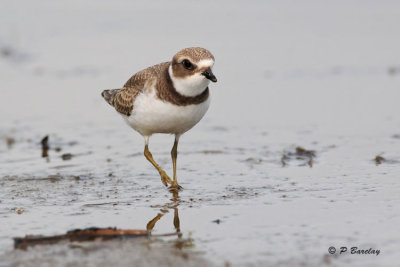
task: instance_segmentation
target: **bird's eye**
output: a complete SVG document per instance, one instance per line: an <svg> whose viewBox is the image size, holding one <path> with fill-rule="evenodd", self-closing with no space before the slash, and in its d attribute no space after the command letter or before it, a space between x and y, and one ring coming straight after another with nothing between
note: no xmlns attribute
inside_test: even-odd
<svg viewBox="0 0 400 267"><path fill-rule="evenodd" d="M188 60L186 59L182 61L182 63L185 69L192 70L193 70L193 64Z"/></svg>

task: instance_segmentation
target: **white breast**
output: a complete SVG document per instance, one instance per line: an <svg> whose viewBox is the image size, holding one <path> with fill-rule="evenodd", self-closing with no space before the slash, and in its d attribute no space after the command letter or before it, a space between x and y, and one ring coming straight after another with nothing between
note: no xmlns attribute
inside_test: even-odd
<svg viewBox="0 0 400 267"><path fill-rule="evenodd" d="M154 92L140 94L136 99L134 103L133 113L129 117L124 115L123 116L128 125L143 135L146 136L156 133L163 133L182 134L190 129L200 121L208 109L210 102L210 97L204 102L196 105L178 106L158 99Z"/></svg>
<svg viewBox="0 0 400 267"><path fill-rule="evenodd" d="M170 65L168 70L170 77L177 92L178 92L182 95L191 97L196 96L202 93L207 86L209 85L210 81L205 76L200 73L196 73L188 77L182 78L178 78L173 75L172 67Z"/></svg>

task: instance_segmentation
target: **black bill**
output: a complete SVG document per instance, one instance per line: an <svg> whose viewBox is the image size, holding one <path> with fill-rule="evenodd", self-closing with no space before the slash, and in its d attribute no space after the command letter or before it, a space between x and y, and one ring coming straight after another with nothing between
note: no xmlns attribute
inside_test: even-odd
<svg viewBox="0 0 400 267"><path fill-rule="evenodd" d="M208 79L212 81L213 82L217 82L217 79L213 73L210 68L206 69L202 74L203 75Z"/></svg>

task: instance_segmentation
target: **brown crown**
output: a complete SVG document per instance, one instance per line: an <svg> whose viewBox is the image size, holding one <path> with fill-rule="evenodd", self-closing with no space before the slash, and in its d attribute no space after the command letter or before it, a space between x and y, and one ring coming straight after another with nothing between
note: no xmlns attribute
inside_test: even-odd
<svg viewBox="0 0 400 267"><path fill-rule="evenodd" d="M207 59L211 59L214 60L214 56L207 50L203 48L199 47L191 47L180 50L173 58L172 61L174 63L178 61L179 59L183 57L191 59L194 62L198 62L201 60Z"/></svg>

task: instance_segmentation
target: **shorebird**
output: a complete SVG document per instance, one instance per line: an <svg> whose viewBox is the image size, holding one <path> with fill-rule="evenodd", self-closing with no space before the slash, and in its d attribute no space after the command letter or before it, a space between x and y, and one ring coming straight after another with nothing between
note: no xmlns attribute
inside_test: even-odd
<svg viewBox="0 0 400 267"><path fill-rule="evenodd" d="M102 93L103 98L121 115L127 124L143 136L145 141L144 156L159 172L162 183L166 186L170 185L171 190L181 190L177 180L177 150L180 137L200 121L208 109L210 103L209 90L208 86L210 82L218 82L212 71L215 59L213 55L206 49L198 47L190 47L182 50L173 56L172 61L161 63L147 68L133 75L122 88L105 90ZM148 147L150 136L155 133L174 134L175 138L171 153L173 168L173 181L155 161Z"/></svg>

